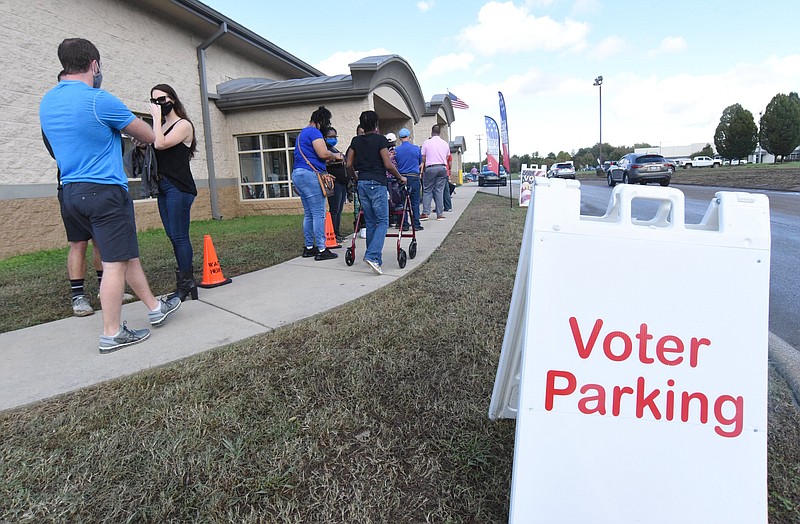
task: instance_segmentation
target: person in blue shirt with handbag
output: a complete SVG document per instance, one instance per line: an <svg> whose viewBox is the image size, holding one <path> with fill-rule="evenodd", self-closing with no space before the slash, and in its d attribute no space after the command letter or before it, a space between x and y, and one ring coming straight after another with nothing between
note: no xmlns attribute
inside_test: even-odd
<svg viewBox="0 0 800 524"><path fill-rule="evenodd" d="M343 161L344 157L341 153L329 151L321 131L330 127L332 113L322 105L311 115L310 123L302 129L296 140L292 176L292 182L301 199L304 210L303 226L305 246L302 256L305 258L312 257L317 261L334 259L339 256L326 248L325 227L325 209L326 197L321 186L319 176L326 173L326 161Z"/></svg>

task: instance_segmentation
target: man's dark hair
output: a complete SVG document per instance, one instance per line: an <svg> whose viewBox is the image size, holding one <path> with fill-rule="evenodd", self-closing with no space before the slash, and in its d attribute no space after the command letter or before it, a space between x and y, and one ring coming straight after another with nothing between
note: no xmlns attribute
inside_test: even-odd
<svg viewBox="0 0 800 524"><path fill-rule="evenodd" d="M366 132L374 132L378 128L379 122L379 116L375 111L369 110L361 113L359 120L360 126Z"/></svg>
<svg viewBox="0 0 800 524"><path fill-rule="evenodd" d="M63 74L70 74L83 73L89 70L92 60L100 61L100 57L98 49L88 40L80 38L69 38L62 41L58 48L58 56L63 68Z"/></svg>
<svg viewBox="0 0 800 524"><path fill-rule="evenodd" d="M440 135L440 127L437 123L437 125L433 125L431 131L432 135Z"/></svg>
<svg viewBox="0 0 800 524"><path fill-rule="evenodd" d="M330 111L323 106L319 106L317 110L312 113L311 118L311 122L319 125L321 129L329 127L331 122L330 122L332 115Z"/></svg>

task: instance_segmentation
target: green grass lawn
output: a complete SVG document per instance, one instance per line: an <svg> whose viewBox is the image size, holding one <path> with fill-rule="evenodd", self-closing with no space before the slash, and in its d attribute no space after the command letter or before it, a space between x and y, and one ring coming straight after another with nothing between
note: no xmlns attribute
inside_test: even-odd
<svg viewBox="0 0 800 524"><path fill-rule="evenodd" d="M507 522L514 438L513 420L489 421L487 414L514 281L525 212L508 206L507 199L478 193L441 247L411 274L367 296L309 320L174 363L0 414L0 522L66 522L497 523ZM785 383L771 371L769 418L769 522L777 524L800 522L800 418ZM214 238L218 251L229 240L221 229Z"/></svg>
<svg viewBox="0 0 800 524"><path fill-rule="evenodd" d="M202 279L203 239L205 234L211 235L224 276L231 277L272 266L300 255L303 248L302 215L281 216L253 216L230 219L192 222L190 235L194 249L194 264L198 281ZM66 266L67 248L11 257L0 261L0 303L4 304L0 312L0 333L72 316L70 289ZM139 233L140 257L152 291L157 295L175 291L175 261L171 244L162 228ZM100 308L95 272L91 267L91 246L87 257L89 269L86 281L86 290L96 310ZM341 228L344 234L352 233L352 223L346 214L342 220Z"/></svg>

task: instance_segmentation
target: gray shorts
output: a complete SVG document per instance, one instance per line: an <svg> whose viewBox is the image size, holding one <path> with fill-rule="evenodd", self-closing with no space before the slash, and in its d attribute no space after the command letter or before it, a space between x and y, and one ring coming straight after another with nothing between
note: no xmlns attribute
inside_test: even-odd
<svg viewBox="0 0 800 524"><path fill-rule="evenodd" d="M78 182L64 184L62 191L62 216L68 234L79 240L92 238L95 246L99 249L103 262L114 262L125 261L139 257L138 242L136 234L135 215L132 201L126 189L119 185L112 185Z"/></svg>

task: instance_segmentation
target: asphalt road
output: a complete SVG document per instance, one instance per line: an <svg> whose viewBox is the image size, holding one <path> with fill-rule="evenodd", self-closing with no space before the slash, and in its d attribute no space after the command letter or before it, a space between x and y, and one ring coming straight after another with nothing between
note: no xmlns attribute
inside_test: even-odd
<svg viewBox="0 0 800 524"><path fill-rule="evenodd" d="M766 194L770 202L771 240L770 309L769 316L770 331L795 348L800 348L800 274L798 266L800 260L800 193L756 190L750 192ZM673 185L685 194L685 223L699 223L716 191L732 191L727 188L689 185ZM581 214L601 216L605 213L612 189L602 180L581 181ZM480 188L484 192L509 197L509 186ZM638 218L650 218L653 210L645 206L634 208L634 215ZM511 187L515 207L519 197L519 183L513 180Z"/></svg>

